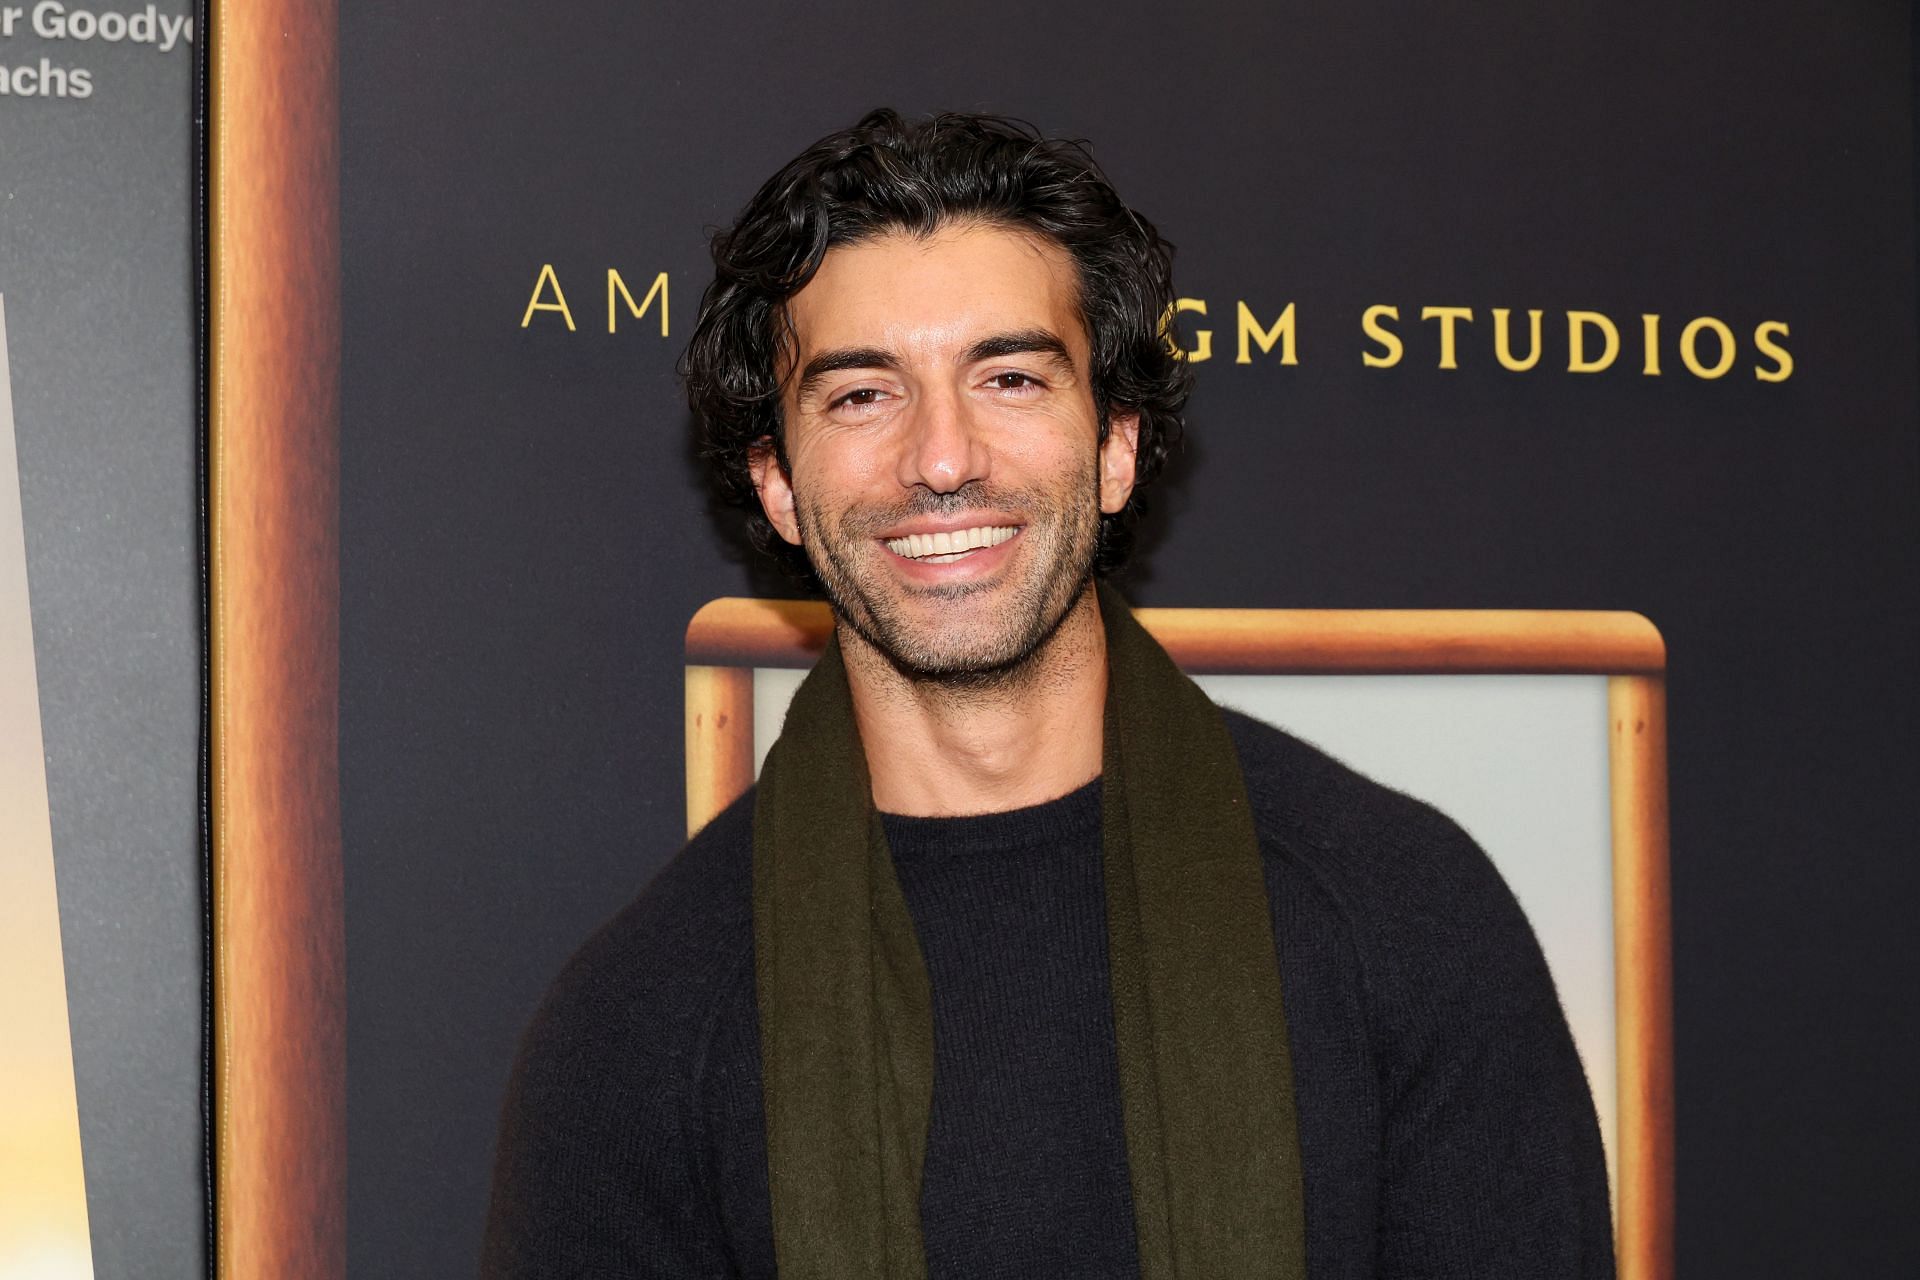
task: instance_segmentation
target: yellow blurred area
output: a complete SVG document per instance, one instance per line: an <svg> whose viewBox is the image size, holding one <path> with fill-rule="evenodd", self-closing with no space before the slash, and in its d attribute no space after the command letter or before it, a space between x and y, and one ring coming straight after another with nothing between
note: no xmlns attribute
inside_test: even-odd
<svg viewBox="0 0 1920 1280"><path fill-rule="evenodd" d="M88 1224L29 604L4 312L0 308L0 976L0 1280L72 1280L92 1277Z"/></svg>
<svg viewBox="0 0 1920 1280"><path fill-rule="evenodd" d="M87 1242L83 1235L79 1240L49 1238L26 1240L17 1248L0 1245L0 1276L7 1280L87 1280L93 1275Z"/></svg>

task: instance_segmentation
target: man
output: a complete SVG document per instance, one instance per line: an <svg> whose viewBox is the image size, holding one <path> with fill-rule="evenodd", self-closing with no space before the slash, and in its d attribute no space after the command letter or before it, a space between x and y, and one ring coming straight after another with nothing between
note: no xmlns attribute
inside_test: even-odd
<svg viewBox="0 0 1920 1280"><path fill-rule="evenodd" d="M1097 581L1125 555L1130 515L1179 432L1189 378L1160 329L1172 297L1169 247L1119 200L1083 150L990 117L875 114L815 145L773 177L714 246L717 271L686 359L686 383L723 491L750 507L766 544L805 563L834 606L836 639L800 690L756 789L715 820L563 972L527 1036L506 1108L485 1257L489 1276L1611 1276L1609 1197L1593 1105L1541 957L1520 911L1483 855L1451 822L1275 730L1212 706Z"/></svg>

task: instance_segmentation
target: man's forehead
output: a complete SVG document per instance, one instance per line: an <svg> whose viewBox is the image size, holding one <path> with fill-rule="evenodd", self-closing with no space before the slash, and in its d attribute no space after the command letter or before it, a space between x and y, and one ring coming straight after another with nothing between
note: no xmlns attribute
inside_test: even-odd
<svg viewBox="0 0 1920 1280"><path fill-rule="evenodd" d="M898 230L829 251L816 275L788 304L799 364L821 349L855 345L883 347L909 357L957 353L984 335L1011 329L1046 329L1056 332L1077 353L1085 353L1085 336L1079 313L1077 277L1071 256L1062 247L1035 234L995 225L967 223L946 225L928 236Z"/></svg>

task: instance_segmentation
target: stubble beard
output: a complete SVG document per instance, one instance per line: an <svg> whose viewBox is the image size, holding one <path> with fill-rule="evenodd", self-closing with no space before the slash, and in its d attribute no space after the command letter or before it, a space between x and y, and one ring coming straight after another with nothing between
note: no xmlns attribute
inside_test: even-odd
<svg viewBox="0 0 1920 1280"><path fill-rule="evenodd" d="M1039 658L1091 581L1100 520L1097 481L1090 467L1060 491L993 489L975 480L946 495L922 489L892 507L857 509L836 520L800 494L795 508L805 550L838 619L910 682L958 692L993 690L1020 684L1037 674ZM1019 554L1027 566L1011 585L1000 578L945 587L907 588L887 572L877 535L905 520L924 515L952 516L969 510L1021 512L1025 518ZM991 623L959 631L915 620L908 597L923 607L997 590L1005 596Z"/></svg>

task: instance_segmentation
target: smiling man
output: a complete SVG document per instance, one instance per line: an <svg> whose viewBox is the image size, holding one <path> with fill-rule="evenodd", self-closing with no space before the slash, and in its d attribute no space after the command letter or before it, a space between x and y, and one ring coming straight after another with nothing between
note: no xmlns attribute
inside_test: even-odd
<svg viewBox="0 0 1920 1280"><path fill-rule="evenodd" d="M1090 577L1102 514L1119 514L1132 497L1139 411L1099 412L1087 371L1091 365L1072 258L1060 247L1025 231L958 216L925 234L897 229L833 251L787 309L795 341L781 444L756 440L748 468L766 517L782 539L804 549L843 626L841 643L877 800L884 811L927 816L994 812L1057 798L1098 775L1103 639Z"/></svg>
<svg viewBox="0 0 1920 1280"><path fill-rule="evenodd" d="M782 168L714 244L717 271L686 359L687 384L721 491L748 509L762 544L817 580L834 608L837 637L798 692L756 788L714 821L567 966L527 1035L505 1110L484 1266L488 1276L1152 1277L1607 1276L1613 1269L1603 1156L1591 1101L1546 969L1521 913L1483 855L1452 823L1278 731L1212 706L1099 580L1124 559L1138 499L1180 433L1189 377L1160 329L1172 300L1169 246L1114 193L1084 150L996 118L947 115L913 124L879 111Z"/></svg>

